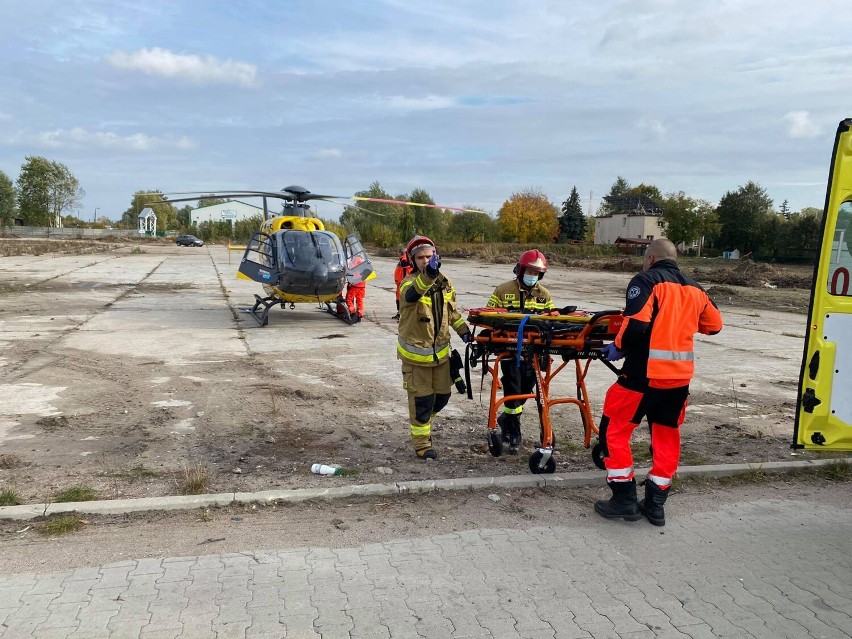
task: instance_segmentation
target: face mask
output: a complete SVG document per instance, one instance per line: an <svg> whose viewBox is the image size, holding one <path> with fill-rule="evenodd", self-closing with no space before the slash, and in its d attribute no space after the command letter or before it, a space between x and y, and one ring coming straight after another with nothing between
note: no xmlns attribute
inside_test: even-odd
<svg viewBox="0 0 852 639"><path fill-rule="evenodd" d="M536 285L539 279L538 274L525 274L522 279L523 283L526 287L531 288Z"/></svg>

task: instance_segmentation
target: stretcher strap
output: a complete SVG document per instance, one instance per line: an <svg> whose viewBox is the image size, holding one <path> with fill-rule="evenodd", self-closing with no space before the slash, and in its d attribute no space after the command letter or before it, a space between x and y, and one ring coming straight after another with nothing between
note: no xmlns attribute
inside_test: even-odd
<svg viewBox="0 0 852 639"><path fill-rule="evenodd" d="M523 345L523 339L524 329L525 325L529 318L529 315L525 315L521 320L518 327L517 349L516 356L516 368L520 368L521 362L521 352Z"/></svg>

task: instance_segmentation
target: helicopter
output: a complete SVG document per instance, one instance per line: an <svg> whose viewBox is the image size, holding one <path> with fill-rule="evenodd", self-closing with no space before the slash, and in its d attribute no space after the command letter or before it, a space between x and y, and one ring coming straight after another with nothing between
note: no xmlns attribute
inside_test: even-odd
<svg viewBox="0 0 852 639"><path fill-rule="evenodd" d="M195 201L204 198L263 198L263 220L260 230L254 233L246 247L236 277L260 283L263 287L265 296L255 295L255 305L246 311L263 327L267 325L269 311L276 306L293 308L300 303L319 303L319 308L351 325L361 319L350 312L342 296L346 286L368 281L377 276L357 234L349 234L342 240L334 233L326 229L322 221L311 215L309 200L320 200L342 205L341 200L381 203L469 212L482 212L477 209L461 208L391 199L356 196L338 196L313 193L303 186L291 185L278 191L246 190L149 193L163 198L164 203ZM283 210L279 214L269 215L268 198L283 200ZM380 214L352 204L344 205L373 214ZM165 196L184 196L175 198Z"/></svg>
<svg viewBox="0 0 852 639"><path fill-rule="evenodd" d="M203 197L230 198L262 197L263 201L263 220L260 230L254 233L246 247L238 269L237 278L261 283L265 296L255 295L255 304L247 312L263 327L268 325L268 312L276 306L293 308L299 303L318 303L319 307L349 324L357 322L358 318L351 313L341 297L346 285L368 281L377 276L358 237L352 233L342 240L334 233L326 229L322 221L312 216L308 202L312 200L333 201L349 197L316 194L301 186L293 185L278 191L254 191L188 192L156 194L165 196L178 195L183 197L164 199L168 203L198 200ZM281 213L270 216L267 204L268 198L283 200L283 209Z"/></svg>

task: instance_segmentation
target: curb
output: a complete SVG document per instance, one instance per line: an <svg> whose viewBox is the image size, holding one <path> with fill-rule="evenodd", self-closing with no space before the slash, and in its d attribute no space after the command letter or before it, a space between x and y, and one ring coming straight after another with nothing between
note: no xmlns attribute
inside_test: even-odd
<svg viewBox="0 0 852 639"><path fill-rule="evenodd" d="M123 514L148 511L181 510L251 503L294 503L319 499L336 499L365 496L410 495L440 491L527 488L603 486L604 474L600 471L585 471L562 474L517 475L494 477L408 481L323 488L272 490L249 493L243 492L96 501L23 505L0 507L0 520L27 520L48 515L74 512L82 514ZM762 463L685 466L678 469L679 477L727 477L759 471L776 474L807 468L815 468L838 462L849 463L845 458L787 462L768 462ZM644 475L649 469L636 469L636 475Z"/></svg>

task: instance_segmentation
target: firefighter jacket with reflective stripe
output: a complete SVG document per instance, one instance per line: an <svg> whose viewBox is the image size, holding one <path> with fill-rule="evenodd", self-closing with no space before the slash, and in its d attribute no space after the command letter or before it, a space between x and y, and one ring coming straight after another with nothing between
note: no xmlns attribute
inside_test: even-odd
<svg viewBox="0 0 852 639"><path fill-rule="evenodd" d="M509 310L527 311L536 313L547 310L552 310L554 306L551 295L547 289L538 283L529 290L523 288L517 278L497 286L487 302L487 307L494 308L505 308Z"/></svg>
<svg viewBox="0 0 852 639"><path fill-rule="evenodd" d="M399 359L419 366L436 366L450 357L450 328L454 329L460 337L471 332L457 309L456 293L450 280L440 273L434 280L425 274L415 271L404 278L399 287L400 299L397 354Z"/></svg>
<svg viewBox="0 0 852 639"><path fill-rule="evenodd" d="M623 324L614 341L616 346L626 354L623 375L619 382L628 388L642 390L658 379L663 386L680 379L685 386L694 375L693 335L697 332L710 335L718 333L723 327L722 317L715 304L695 281L680 271L675 261L666 259L655 262L649 270L633 277L627 288Z"/></svg>

